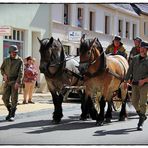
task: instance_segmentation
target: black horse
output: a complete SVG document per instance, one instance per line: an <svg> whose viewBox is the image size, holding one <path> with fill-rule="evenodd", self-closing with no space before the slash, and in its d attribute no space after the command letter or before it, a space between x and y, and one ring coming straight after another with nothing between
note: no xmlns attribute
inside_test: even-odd
<svg viewBox="0 0 148 148"><path fill-rule="evenodd" d="M47 38L40 40L38 37L38 39L40 43L40 53L41 57L40 64L40 69L41 73L44 73L48 88L51 93L53 101L54 107L53 118L53 122L55 123L60 123L62 116L63 118L62 107L63 98L66 92L65 90L65 86L69 85L67 86L78 85L76 86L82 85L83 81L81 79L80 81L81 77L79 74L78 68L77 68L79 65L79 61L75 58L66 58L66 56L62 45L59 39L57 40L52 37L50 38L51 39ZM79 92L83 106L82 104L82 110L81 119L86 119L87 113L88 113L87 108L92 108L92 104L91 102L87 102L87 104L83 104L85 93L82 93L82 91L79 91ZM94 113L92 113L95 110L91 109L91 113L93 119Z"/></svg>

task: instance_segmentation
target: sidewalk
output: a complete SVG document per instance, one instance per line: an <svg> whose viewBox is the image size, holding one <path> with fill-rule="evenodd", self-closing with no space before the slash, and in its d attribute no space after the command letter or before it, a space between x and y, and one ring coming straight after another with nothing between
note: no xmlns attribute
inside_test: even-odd
<svg viewBox="0 0 148 148"><path fill-rule="evenodd" d="M36 111L40 110L45 109L53 108L52 98L50 93L49 92L47 93L35 93L34 92L32 101L36 103L34 104L22 104L23 100L23 94L19 94L19 98L18 103L16 114L19 113L23 113ZM8 113L7 109L6 108L3 103L2 99L2 95L0 95L0 116L7 115Z"/></svg>

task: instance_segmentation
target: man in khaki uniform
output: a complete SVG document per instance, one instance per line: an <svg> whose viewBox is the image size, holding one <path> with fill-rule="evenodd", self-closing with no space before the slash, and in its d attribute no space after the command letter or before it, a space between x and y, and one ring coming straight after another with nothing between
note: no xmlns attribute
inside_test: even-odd
<svg viewBox="0 0 148 148"><path fill-rule="evenodd" d="M127 82L132 76L132 103L139 116L139 120L137 130L142 130L142 127L145 120L147 119L146 114L147 101L148 89L148 55L148 43L146 42L141 42L140 53L139 55L133 57L132 61L129 67L127 74L125 78L125 88L127 88Z"/></svg>
<svg viewBox="0 0 148 148"><path fill-rule="evenodd" d="M142 39L138 37L137 36L134 40L134 44L135 46L131 49L128 60L128 62L130 65L134 56L140 54L140 45L142 41Z"/></svg>
<svg viewBox="0 0 148 148"><path fill-rule="evenodd" d="M12 45L9 47L9 51L10 57L6 58L3 62L1 66L1 73L3 76L4 83L4 87L2 99L9 113L8 114L6 117L6 120L10 121L14 121L15 113L17 105L18 99L18 89L20 86L22 82L24 71L24 64L22 58L18 56L18 49L16 45ZM10 101L10 96L11 98L11 104Z"/></svg>

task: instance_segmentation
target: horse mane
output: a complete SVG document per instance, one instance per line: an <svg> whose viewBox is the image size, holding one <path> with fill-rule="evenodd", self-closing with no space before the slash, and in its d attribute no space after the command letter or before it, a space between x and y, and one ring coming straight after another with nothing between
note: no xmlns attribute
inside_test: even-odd
<svg viewBox="0 0 148 148"><path fill-rule="evenodd" d="M47 46L49 43L50 39L49 38L45 38L41 40L41 43L44 47L48 47Z"/></svg>
<svg viewBox="0 0 148 148"><path fill-rule="evenodd" d="M59 39L57 40L52 37L49 39L50 38L45 38L40 41L41 45L45 48L43 49L48 49L50 47L54 47L52 48L57 47L58 47L62 46L63 49L63 47L61 43Z"/></svg>
<svg viewBox="0 0 148 148"><path fill-rule="evenodd" d="M90 45L93 41L93 39L88 39L84 40L82 43L81 41L80 48L80 53L84 54L86 52L89 50L90 50Z"/></svg>
<svg viewBox="0 0 148 148"><path fill-rule="evenodd" d="M101 67L100 65L100 70L104 70L106 67L106 55L100 42L98 39L98 37L96 41L97 45L96 43L97 47L97 48L101 54L100 59L100 63Z"/></svg>

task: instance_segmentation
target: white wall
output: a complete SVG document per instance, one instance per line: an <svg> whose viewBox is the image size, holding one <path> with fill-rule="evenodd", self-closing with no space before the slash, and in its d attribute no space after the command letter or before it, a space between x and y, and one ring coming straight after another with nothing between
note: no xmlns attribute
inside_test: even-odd
<svg viewBox="0 0 148 148"><path fill-rule="evenodd" d="M105 21L104 16L104 12L100 9L96 9L96 32L103 33L104 33L104 19Z"/></svg>
<svg viewBox="0 0 148 148"><path fill-rule="evenodd" d="M52 8L52 21L59 22L60 23L64 23L64 4L51 4Z"/></svg>
<svg viewBox="0 0 148 148"><path fill-rule="evenodd" d="M9 25L14 26L20 28L28 28L30 26L31 22L35 16L40 5L38 4L0 4L0 18L2 18L0 22L0 25Z"/></svg>
<svg viewBox="0 0 148 148"><path fill-rule="evenodd" d="M1 20L0 22L0 26L10 26L13 28L20 29L24 31L24 47L23 58L24 58L30 55L36 57L39 62L39 44L37 38L37 36L41 38L39 39L50 37L51 35L51 29L52 25L51 16L51 4L0 4L0 16ZM3 37L0 37L0 64L2 64L3 58ZM1 75L0 74L0 79L2 79ZM43 77L42 75L41 80Z"/></svg>

